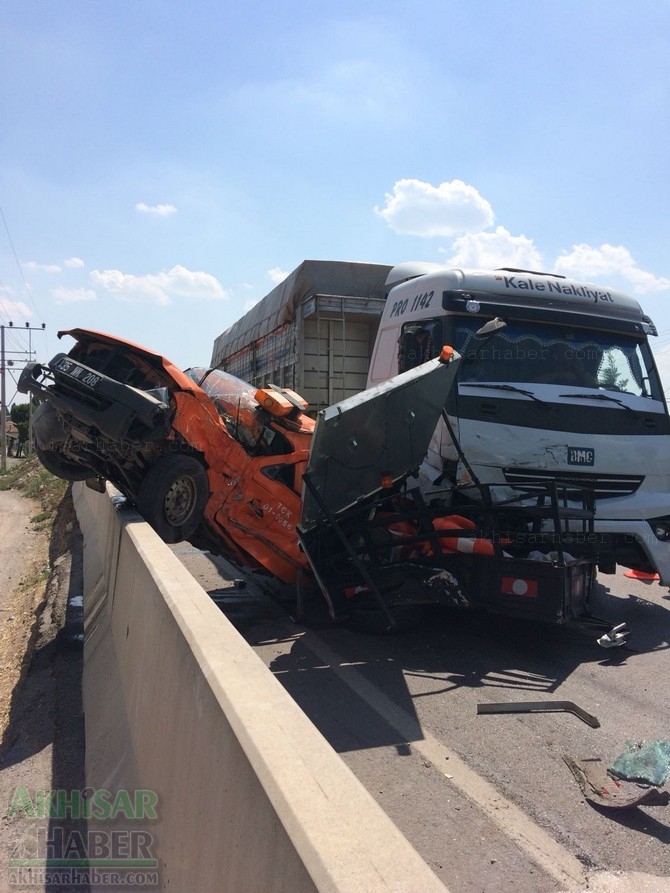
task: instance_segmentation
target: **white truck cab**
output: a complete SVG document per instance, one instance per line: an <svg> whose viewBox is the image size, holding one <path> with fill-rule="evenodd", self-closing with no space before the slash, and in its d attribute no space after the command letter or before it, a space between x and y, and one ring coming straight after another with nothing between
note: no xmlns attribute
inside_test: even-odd
<svg viewBox="0 0 670 893"><path fill-rule="evenodd" d="M654 325L634 298L612 289L551 274L512 269L490 271L447 269L429 265L404 264L392 269L387 278L388 293L370 364L368 387L436 356L443 344L451 344L462 356L457 383L447 404L446 416L433 437L427 459L427 474L461 487L471 482L519 484L544 479L591 490L595 501L595 534L602 538L601 553L610 555L610 562L658 572L662 583L670 586L670 418L647 336L657 334Z"/></svg>

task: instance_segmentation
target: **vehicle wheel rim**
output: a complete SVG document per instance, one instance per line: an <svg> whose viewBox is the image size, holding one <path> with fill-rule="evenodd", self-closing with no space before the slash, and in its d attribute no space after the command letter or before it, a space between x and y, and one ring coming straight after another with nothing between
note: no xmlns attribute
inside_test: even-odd
<svg viewBox="0 0 670 893"><path fill-rule="evenodd" d="M196 489L194 481L191 477L183 477L174 481L166 494L164 506L166 519L171 526L178 526L187 521L192 511L196 497Z"/></svg>

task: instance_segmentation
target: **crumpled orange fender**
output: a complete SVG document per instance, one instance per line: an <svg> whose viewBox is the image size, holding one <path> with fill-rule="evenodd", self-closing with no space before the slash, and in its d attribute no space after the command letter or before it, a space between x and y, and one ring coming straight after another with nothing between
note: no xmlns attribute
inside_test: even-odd
<svg viewBox="0 0 670 893"><path fill-rule="evenodd" d="M241 447L229 434L214 405L204 391L192 392L177 391L173 395L176 406L176 412L171 426L194 448L202 453L208 466L212 469L223 471L230 469L231 463L229 456L230 451L244 453Z"/></svg>

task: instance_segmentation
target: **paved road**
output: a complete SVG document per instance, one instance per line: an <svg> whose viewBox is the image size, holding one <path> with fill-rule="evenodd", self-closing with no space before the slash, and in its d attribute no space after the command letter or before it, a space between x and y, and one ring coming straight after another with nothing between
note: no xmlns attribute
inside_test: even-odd
<svg viewBox="0 0 670 893"><path fill-rule="evenodd" d="M435 611L418 631L394 637L371 637L328 626L306 628L290 622L291 605L269 602L252 584L245 589L230 587L231 568L207 556L182 551L181 556L207 590L211 590L261 657L453 893L547 893L584 889L610 891L670 892L670 807L646 807L620 811L589 805L562 758L598 758L608 764L622 752L628 739L669 739L670 598L666 589L617 575L603 578L596 595L596 611L614 622L626 621L632 632L629 650L603 650L588 636L465 613ZM574 715L562 712L503 715L478 715L479 702L572 701L597 718L601 726L593 728Z"/></svg>

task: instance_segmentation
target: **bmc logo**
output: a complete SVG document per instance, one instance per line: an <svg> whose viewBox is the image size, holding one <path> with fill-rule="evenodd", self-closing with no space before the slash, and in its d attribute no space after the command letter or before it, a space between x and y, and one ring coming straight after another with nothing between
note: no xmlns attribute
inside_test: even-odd
<svg viewBox="0 0 670 893"><path fill-rule="evenodd" d="M592 466L594 465L594 448L574 447L567 446L567 463L571 465Z"/></svg>

